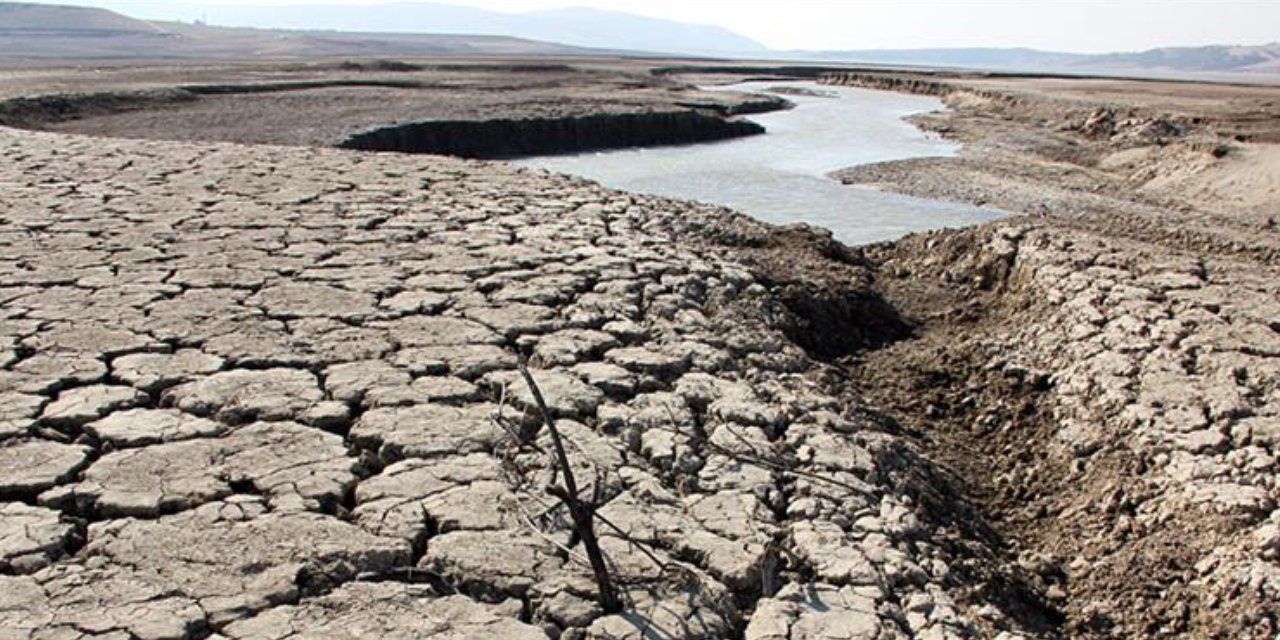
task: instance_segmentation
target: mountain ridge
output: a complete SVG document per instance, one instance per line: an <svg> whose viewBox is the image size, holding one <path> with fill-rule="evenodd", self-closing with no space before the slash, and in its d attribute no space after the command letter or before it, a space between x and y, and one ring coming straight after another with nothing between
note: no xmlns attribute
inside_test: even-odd
<svg viewBox="0 0 1280 640"><path fill-rule="evenodd" d="M762 53L768 50L763 45L722 27L685 23L619 12L577 7L516 13L507 13L439 3L399 2L355 7L346 5L242 6L222 6L209 13L209 23L223 26L289 29L358 31L370 33L396 33L408 30L445 34L469 34L502 35L582 47L662 53L704 54Z"/></svg>
<svg viewBox="0 0 1280 640"><path fill-rule="evenodd" d="M1257 45L1216 45L1165 47L1142 51L1093 54L1047 51L1022 47L964 47L820 51L772 51L757 42L721 27L686 23L582 7L509 13L438 3L404 2L370 5L219 6L209 21L221 26L139 19L98 8L24 2L0 2L0 57L49 59L64 58L214 57L263 56L375 55L380 56L449 54L476 55L689 55L757 59L781 56L795 60L967 69L1005 72L1134 75L1195 79L1280 80L1280 42Z"/></svg>
<svg viewBox="0 0 1280 640"><path fill-rule="evenodd" d="M1011 71L1044 71L1067 72L1114 71L1137 70L1261 74L1280 73L1280 41L1259 45L1215 45L1164 47L1140 51L1091 54L1049 51L1022 47L999 48L983 47L818 51L814 52L798 51L788 52L808 59L879 64L894 64L924 66L940 66Z"/></svg>
<svg viewBox="0 0 1280 640"><path fill-rule="evenodd" d="M176 22L143 20L92 7L0 2L0 59L23 60L167 58L178 59L224 59L246 57L387 56L410 55L596 55L617 53L613 51L576 47L498 35L383 33L296 31L220 27Z"/></svg>
<svg viewBox="0 0 1280 640"><path fill-rule="evenodd" d="M140 33L154 34L164 32L161 28L148 21L133 18L105 9L67 5L54 5L19 2L0 2L0 33L33 32L75 34L100 33Z"/></svg>

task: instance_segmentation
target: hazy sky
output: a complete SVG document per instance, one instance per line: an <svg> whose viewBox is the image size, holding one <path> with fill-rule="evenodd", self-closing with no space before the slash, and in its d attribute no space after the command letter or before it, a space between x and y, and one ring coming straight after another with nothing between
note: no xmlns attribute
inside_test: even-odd
<svg viewBox="0 0 1280 640"><path fill-rule="evenodd" d="M676 0L444 0L445 4L465 5L510 12L576 6L624 11L648 16L723 26L777 49L847 49L973 46L1024 47L1075 52L1129 51L1164 46L1215 44L1259 44L1280 40L1280 0L855 0L843 1L791 0L715 2ZM70 0L40 1L51 4L80 4L107 7L140 18L191 20L207 13L210 22L217 25L218 5L358 4L386 4L388 0Z"/></svg>

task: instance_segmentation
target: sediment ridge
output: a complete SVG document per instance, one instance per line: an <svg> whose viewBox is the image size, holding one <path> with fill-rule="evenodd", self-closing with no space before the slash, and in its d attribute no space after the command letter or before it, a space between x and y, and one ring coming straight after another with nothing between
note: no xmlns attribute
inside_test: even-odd
<svg viewBox="0 0 1280 640"><path fill-rule="evenodd" d="M390 126L352 135L337 145L342 148L370 151L437 154L476 159L497 159L609 149L707 142L764 133L764 126L745 120L735 120L691 110L684 111L601 114L552 118L527 118L482 120L426 121Z"/></svg>
<svg viewBox="0 0 1280 640"><path fill-rule="evenodd" d="M39 94L14 93L0 103L0 125L128 137L333 146L363 150L445 154L471 158L502 158L603 149L706 142L761 133L764 128L734 116L789 108L792 104L778 97L701 91L666 79L618 73L617 69L557 64L449 64L421 65L384 61L255 66L224 77L206 70L172 78L172 84L128 76L116 84L71 75L63 86L113 87L109 90Z"/></svg>

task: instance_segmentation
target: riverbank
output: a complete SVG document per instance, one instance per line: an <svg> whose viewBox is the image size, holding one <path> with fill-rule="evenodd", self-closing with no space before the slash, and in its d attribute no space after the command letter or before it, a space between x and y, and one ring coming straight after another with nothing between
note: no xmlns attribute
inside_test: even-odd
<svg viewBox="0 0 1280 640"><path fill-rule="evenodd" d="M853 365L855 385L909 424L931 454L965 478L964 484L1065 614L1063 629L1072 637L1268 637L1276 632L1280 598L1277 376L1277 234L1272 217L1280 210L1280 166L1273 161L1276 118L1274 89L1157 83L1009 81L887 77L854 75L845 82L941 95L952 110L918 118L919 125L965 143L958 158L887 163L841 171L840 179L918 195L991 205L1030 216L960 232L930 234L867 250L888 301L920 326L915 338L866 355Z"/></svg>

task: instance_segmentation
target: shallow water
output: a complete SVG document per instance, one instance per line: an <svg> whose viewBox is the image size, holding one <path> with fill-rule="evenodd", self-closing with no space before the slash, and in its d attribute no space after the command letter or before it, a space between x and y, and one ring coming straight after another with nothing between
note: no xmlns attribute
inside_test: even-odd
<svg viewBox="0 0 1280 640"><path fill-rule="evenodd" d="M867 188L843 185L825 176L828 172L855 165L908 158L955 155L954 144L923 132L901 119L910 114L944 108L936 98L800 82L753 82L728 86L725 90L758 91L784 86L825 92L835 97L785 95L797 108L749 117L769 130L763 135L714 143L530 158L518 164L581 176L618 189L724 205L772 224L803 222L831 229L837 238L851 245L894 239L913 231L969 225L1001 216L999 211L899 195Z"/></svg>

